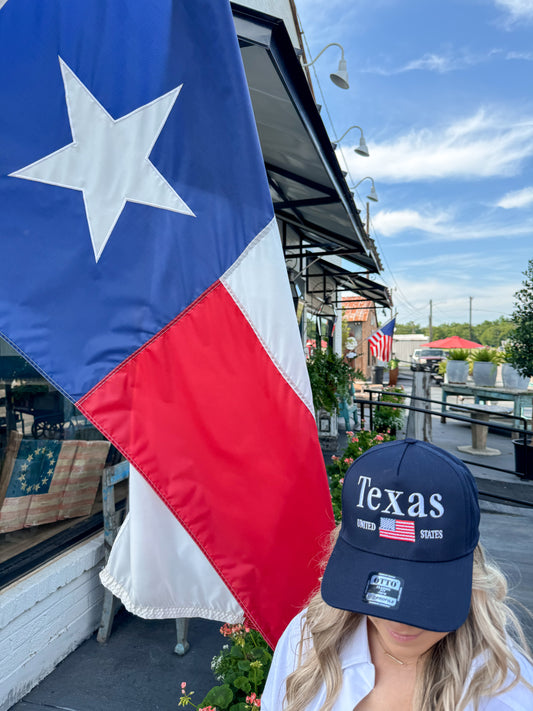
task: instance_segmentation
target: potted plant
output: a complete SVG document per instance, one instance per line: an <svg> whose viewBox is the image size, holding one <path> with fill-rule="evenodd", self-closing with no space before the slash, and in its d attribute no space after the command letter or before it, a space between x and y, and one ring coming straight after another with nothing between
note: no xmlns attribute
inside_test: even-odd
<svg viewBox="0 0 533 711"><path fill-rule="evenodd" d="M319 349L307 360L307 365L311 386L318 428L320 436L337 436L337 411L339 399L348 397L353 376L353 371L350 367L342 358L329 349L323 351Z"/></svg>
<svg viewBox="0 0 533 711"><path fill-rule="evenodd" d="M531 377L522 375L513 364L513 358L508 345L503 352L503 360L501 368L502 384L504 388L512 389L527 390Z"/></svg>
<svg viewBox="0 0 533 711"><path fill-rule="evenodd" d="M377 406L373 418L373 425L375 430L380 433L386 433L395 436L397 432L403 425L404 413L403 409L387 405L385 406ZM381 402L398 403L403 403L405 398L394 393L404 393L403 387L389 387L384 390L380 400Z"/></svg>
<svg viewBox="0 0 533 711"><path fill-rule="evenodd" d="M475 385L489 387L494 387L496 383L497 371L501 358L500 354L496 349L488 348L480 348L472 350L470 358L473 364L473 368L472 373Z"/></svg>
<svg viewBox="0 0 533 711"><path fill-rule="evenodd" d="M451 349L448 353L446 365L446 372L448 384L465 384L467 380L469 369L468 356L470 352L466 349Z"/></svg>

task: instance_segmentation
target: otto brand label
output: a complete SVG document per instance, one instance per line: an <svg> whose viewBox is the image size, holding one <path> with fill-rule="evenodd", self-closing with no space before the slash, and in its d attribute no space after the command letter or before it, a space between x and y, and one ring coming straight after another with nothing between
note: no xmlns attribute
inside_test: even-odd
<svg viewBox="0 0 533 711"><path fill-rule="evenodd" d="M396 609L399 605L404 583L403 579L384 573L374 572L369 575L363 597L363 601L369 604L391 609Z"/></svg>
<svg viewBox="0 0 533 711"><path fill-rule="evenodd" d="M412 518L440 518L445 511L442 494L435 492L429 495L414 491L410 492L401 490L382 488L372 485L372 477L361 475L358 480L358 498L357 507L395 516L408 516Z"/></svg>

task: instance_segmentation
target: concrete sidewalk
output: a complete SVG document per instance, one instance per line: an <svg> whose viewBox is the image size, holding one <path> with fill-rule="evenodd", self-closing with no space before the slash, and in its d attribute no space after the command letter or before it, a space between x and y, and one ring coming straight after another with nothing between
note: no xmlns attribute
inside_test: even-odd
<svg viewBox="0 0 533 711"><path fill-rule="evenodd" d="M99 645L94 636L73 652L45 679L22 700L12 707L12 711L43 711L53 709L68 711L168 711L176 709L182 680L196 691L194 699L198 704L206 692L215 682L210 670L211 659L222 649L225 640L219 633L220 623L195 619L191 621L189 631L190 651L182 658L173 653L175 642L175 626L172 620L146 621L122 611L116 616L112 634L107 644ZM529 642L533 646L533 622L526 610L533 611L533 558L531 551L533 528L533 509L506 506L482 501L481 537L485 548L507 573L512 595L517 601L517 611L525 626ZM480 490L487 488L494 492L507 492L509 496L533 501L533 482L522 481L515 475L488 471L479 466L471 466ZM433 442L458 456L457 445L470 443L470 429L469 424L443 423L436 416L433 420ZM497 457L479 458L480 462L513 469L512 445L509 438L489 432L488 445L500 449L503 453ZM327 462L333 453L341 453L346 443L346 434L342 431L335 450L323 450ZM437 388L433 394L437 400L440 396ZM406 378L401 384L410 386Z"/></svg>

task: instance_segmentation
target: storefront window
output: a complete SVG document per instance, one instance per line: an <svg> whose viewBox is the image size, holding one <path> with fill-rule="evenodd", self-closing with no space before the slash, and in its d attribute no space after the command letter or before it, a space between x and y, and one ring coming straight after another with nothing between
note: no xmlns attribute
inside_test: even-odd
<svg viewBox="0 0 533 711"><path fill-rule="evenodd" d="M0 341L0 586L4 585L87 535L91 535L102 527L101 481L103 468L121 461L121 455L82 414L5 342Z"/></svg>

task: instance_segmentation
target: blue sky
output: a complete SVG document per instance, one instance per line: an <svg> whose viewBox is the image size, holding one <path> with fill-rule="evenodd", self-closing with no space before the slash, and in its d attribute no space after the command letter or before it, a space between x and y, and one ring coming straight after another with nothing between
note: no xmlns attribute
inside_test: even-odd
<svg viewBox="0 0 533 711"><path fill-rule="evenodd" d="M368 176L374 177L379 203L370 203L370 234L375 240L385 269L378 279L391 288L399 322L413 321L427 326L431 299L434 324L469 320L469 303L472 296L472 323L512 314L515 291L520 287L529 258L533 258L533 0L305 0L297 0L297 7L311 59L330 41L344 45L351 89L339 90L329 79L330 72L336 70L341 51L332 46L311 67L317 102L323 104L322 116L331 137L339 137L351 124L362 126L371 156L361 157L352 151L359 141L359 130L352 130L338 146L339 162L349 173L349 186ZM372 184L366 179L355 192L356 203L365 216L366 195Z"/></svg>

